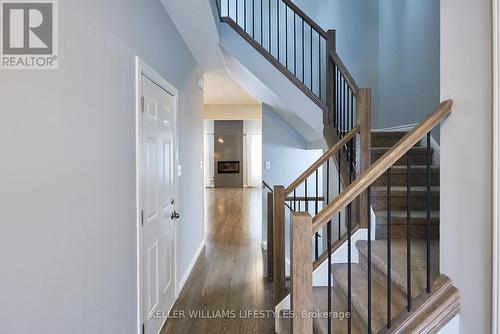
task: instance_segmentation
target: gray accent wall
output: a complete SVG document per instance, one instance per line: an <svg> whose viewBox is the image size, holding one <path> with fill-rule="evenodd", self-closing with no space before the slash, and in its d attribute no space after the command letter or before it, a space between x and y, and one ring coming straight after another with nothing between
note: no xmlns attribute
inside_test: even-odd
<svg viewBox="0 0 500 334"><path fill-rule="evenodd" d="M243 188L243 182L243 121L214 121L214 170L215 188ZM235 161L239 162L239 173L233 174L219 173L218 164L223 161Z"/></svg>
<svg viewBox="0 0 500 334"><path fill-rule="evenodd" d="M440 101L440 37L439 33L440 15L440 2L435 0L379 0L379 67L380 117L379 128L384 128L419 123L429 114L433 111ZM438 132L433 136L438 139Z"/></svg>
<svg viewBox="0 0 500 334"><path fill-rule="evenodd" d="M379 46L378 1L366 0L294 0L293 2L314 20L324 29L336 29L337 52L360 87L367 87L372 89L372 119L374 126L378 127L379 111Z"/></svg>
<svg viewBox="0 0 500 334"><path fill-rule="evenodd" d="M337 29L337 51L358 84L372 89L372 126L376 129L414 124L422 121L439 103L440 78L439 71L439 11L439 1L431 0L382 0L378 1L366 0L294 0L294 2L325 29ZM439 133L434 134L434 138L439 140Z"/></svg>
<svg viewBox="0 0 500 334"><path fill-rule="evenodd" d="M2 71L0 75L0 150L2 157L0 168L0 205L2 231L0 235L0 315L2 333L110 333L138 333L137 303L135 134L135 57L139 56L179 90L179 162L183 168L179 186L179 256L178 279L184 275L204 236L203 211L203 170L199 167L203 158L202 91L196 87L196 80L202 73L161 4L158 0L59 1L59 71Z"/></svg>

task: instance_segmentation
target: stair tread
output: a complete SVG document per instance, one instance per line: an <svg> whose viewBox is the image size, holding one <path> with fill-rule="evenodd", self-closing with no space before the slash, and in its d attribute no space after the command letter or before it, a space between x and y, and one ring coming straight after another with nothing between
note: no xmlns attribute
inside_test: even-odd
<svg viewBox="0 0 500 334"><path fill-rule="evenodd" d="M427 224L427 211L421 211L411 210L410 213L410 221L411 225L423 225ZM407 221L407 210L391 210L391 225L406 225ZM383 225L387 224L387 210L375 210L376 221L377 225ZM435 210L430 212L431 225L439 225L440 212Z"/></svg>
<svg viewBox="0 0 500 334"><path fill-rule="evenodd" d="M357 321L362 321L362 324L357 323L363 328L368 324L368 308L367 273L359 264L351 263L351 273L352 311L357 313L361 319L355 317ZM372 277L372 303L371 310L372 332L376 333L387 324L387 286L385 282L380 282ZM344 263L340 264L332 264L332 270L334 279L343 291L346 297L348 292L348 264ZM394 319L399 313L405 309L406 305L406 298L394 284L392 284L391 313L391 319Z"/></svg>
<svg viewBox="0 0 500 334"><path fill-rule="evenodd" d="M348 333L348 319L345 317L348 309L347 304L343 302L341 298L336 293L335 289L331 288L332 303L331 314L332 314L331 333L336 334L341 334ZM319 313L328 312L328 287L313 287L314 305L314 310ZM324 316L322 317L315 317L313 321L315 334L328 334L328 318ZM352 320L352 333L356 334L357 333L362 333ZM344 315L343 319L340 315Z"/></svg>
<svg viewBox="0 0 500 334"><path fill-rule="evenodd" d="M426 246L426 241L420 240L411 240L411 273L412 298L416 297L424 291L426 287L426 279L427 275L426 264L427 253ZM407 279L407 245L406 240L396 239L391 240L391 278L393 283L406 295ZM387 274L387 240L373 240L371 244L372 265L378 269L386 276ZM439 241L431 241L431 273L437 273L439 270ZM368 258L368 241L364 240L360 240L356 242L356 247L362 256Z"/></svg>

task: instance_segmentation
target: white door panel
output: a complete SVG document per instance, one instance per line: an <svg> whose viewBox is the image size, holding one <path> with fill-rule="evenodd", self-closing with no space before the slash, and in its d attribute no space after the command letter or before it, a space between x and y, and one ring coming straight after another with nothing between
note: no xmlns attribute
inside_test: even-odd
<svg viewBox="0 0 500 334"><path fill-rule="evenodd" d="M144 109L141 115L141 196L143 223L141 234L142 264L141 275L142 315L146 334L157 334L175 300L175 245L176 241L175 222L172 218L175 208L176 175L174 174L175 154L175 138L174 134L175 110L175 97L144 76L141 76L141 93L143 97Z"/></svg>

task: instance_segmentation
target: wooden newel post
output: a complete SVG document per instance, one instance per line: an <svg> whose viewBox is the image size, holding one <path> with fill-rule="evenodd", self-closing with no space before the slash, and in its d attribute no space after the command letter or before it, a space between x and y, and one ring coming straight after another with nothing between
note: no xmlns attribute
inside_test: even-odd
<svg viewBox="0 0 500 334"><path fill-rule="evenodd" d="M359 90L359 93L357 99L358 123L360 126L360 157L359 155L360 163L359 174L361 174L367 170L371 163L371 89L364 88ZM368 215L367 191L364 191L359 197L358 205L359 209L358 213L360 226L367 229Z"/></svg>
<svg viewBox="0 0 500 334"><path fill-rule="evenodd" d="M285 227L284 229L285 221L285 190L284 186L274 186L274 201L273 238L273 275L274 297L275 306L285 297Z"/></svg>
<svg viewBox="0 0 500 334"><path fill-rule="evenodd" d="M273 193L269 192L267 194L267 249L268 249L267 253L268 261L267 265L268 281L271 282L273 281L274 261L274 229L273 216L274 212L273 199Z"/></svg>
<svg viewBox="0 0 500 334"><path fill-rule="evenodd" d="M324 125L332 124L335 116L335 93L336 89L335 70L335 66L333 60L330 56L330 52L336 52L336 30L327 30L326 51L327 52L326 59L327 68L326 89L326 102L328 110L324 114Z"/></svg>
<svg viewBox="0 0 500 334"><path fill-rule="evenodd" d="M313 334L313 320L311 313L313 310L313 298L312 275L313 268L312 253L312 217L307 213L303 212L297 213L293 212L291 215L291 310L293 311L292 326L292 334Z"/></svg>

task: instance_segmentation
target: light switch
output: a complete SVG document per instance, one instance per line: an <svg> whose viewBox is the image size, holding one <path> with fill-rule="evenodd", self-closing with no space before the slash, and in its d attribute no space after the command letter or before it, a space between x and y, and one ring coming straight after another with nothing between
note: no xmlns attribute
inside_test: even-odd
<svg viewBox="0 0 500 334"><path fill-rule="evenodd" d="M200 159L199 164L200 169L203 169L203 161L201 160Z"/></svg>
<svg viewBox="0 0 500 334"><path fill-rule="evenodd" d="M269 161L265 161L265 168L266 170L270 170L271 168L271 162Z"/></svg>
<svg viewBox="0 0 500 334"><path fill-rule="evenodd" d="M182 176L182 165L178 165L178 176Z"/></svg>

